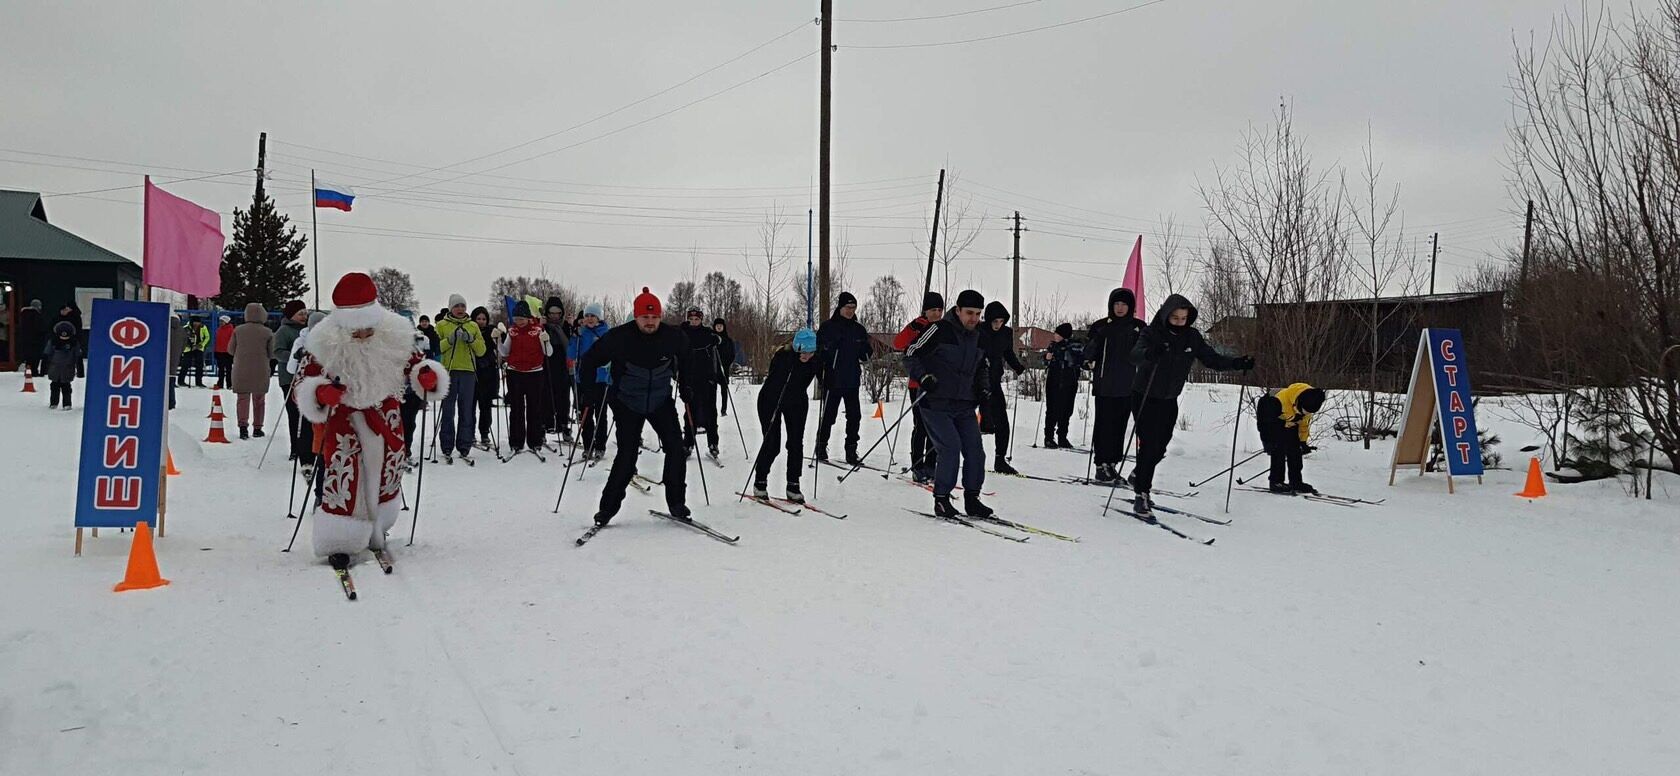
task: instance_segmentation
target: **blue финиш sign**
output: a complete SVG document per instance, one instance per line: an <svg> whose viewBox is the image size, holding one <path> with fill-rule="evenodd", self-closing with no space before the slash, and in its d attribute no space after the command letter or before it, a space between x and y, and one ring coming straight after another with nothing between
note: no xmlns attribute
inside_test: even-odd
<svg viewBox="0 0 1680 776"><path fill-rule="evenodd" d="M133 527L141 520L156 525L160 472L168 387L169 331L169 308L167 304L103 299L92 302L83 425L77 492L76 527Z"/></svg>
<svg viewBox="0 0 1680 776"><path fill-rule="evenodd" d="M1437 411L1442 437L1442 447L1448 466L1448 473L1455 476L1480 476L1483 472L1482 455L1473 409L1472 393L1461 333L1456 329L1432 329L1426 329L1437 402Z"/></svg>

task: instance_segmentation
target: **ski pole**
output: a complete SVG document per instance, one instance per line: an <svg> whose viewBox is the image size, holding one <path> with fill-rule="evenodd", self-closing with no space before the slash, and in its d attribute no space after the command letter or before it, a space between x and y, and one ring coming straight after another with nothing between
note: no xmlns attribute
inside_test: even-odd
<svg viewBox="0 0 1680 776"><path fill-rule="evenodd" d="M714 351L714 363L718 365L718 370L723 376L724 380L721 385L723 400L720 409L723 413L727 413L729 399L732 395L732 387L729 373L722 366L720 354ZM737 411L734 416L735 423L737 427L739 437L743 447L744 460L751 461L752 459L744 438L744 433L739 418L739 405L737 404Z"/></svg>
<svg viewBox="0 0 1680 776"><path fill-rule="evenodd" d="M902 421L928 394L925 392L902 411L891 426L896 428ZM862 469L861 465L854 465L845 474L837 477L837 481L842 483L853 474ZM864 459L880 444L881 440L877 440L877 442L867 451L862 455L858 457L860 461ZM882 439L886 439L884 434Z"/></svg>
<svg viewBox="0 0 1680 776"><path fill-rule="evenodd" d="M1049 368L1046 364L1046 374L1041 384L1039 402L1039 408L1038 419L1034 427L1035 429L1043 427L1043 421L1045 406L1048 401L1049 395L1048 376ZM1031 446L1037 448L1036 438Z"/></svg>
<svg viewBox="0 0 1680 776"><path fill-rule="evenodd" d="M889 461L889 468L895 465L894 455L893 451L896 446L896 441L898 437L898 430L894 428L892 440L889 444L889 450L890 454ZM907 381L905 390L901 399L901 413L908 396L909 390ZM883 436L885 434L885 420L883 415L882 421L884 428Z"/></svg>
<svg viewBox="0 0 1680 776"><path fill-rule="evenodd" d="M296 484L299 462L294 457L292 471L292 476L288 490L288 496L287 519L296 519L296 515L292 512L295 501Z"/></svg>
<svg viewBox="0 0 1680 776"><path fill-rule="evenodd" d="M604 416L608 418L606 426L602 433L602 443L601 448L604 456L605 439L611 436L613 424L618 414L617 412L607 413L607 404L614 384L609 383L607 387L603 392L603 398L601 404L603 412L597 415L597 424L601 423L599 417ZM589 466L586 465L579 473L578 482L582 481Z"/></svg>
<svg viewBox="0 0 1680 776"><path fill-rule="evenodd" d="M1239 478L1236 480L1237 484L1246 484L1258 478L1263 475L1269 474L1270 470L1270 464L1268 463L1266 467L1257 471L1245 478Z"/></svg>
<svg viewBox="0 0 1680 776"><path fill-rule="evenodd" d="M562 484L552 513L557 514L569 479L569 473L574 461L577 449L582 445L573 445L569 452L565 469L562 475ZM591 407L587 406L584 408L582 417L584 422L587 423Z"/></svg>
<svg viewBox="0 0 1680 776"><path fill-rule="evenodd" d="M1236 462L1233 466L1227 467L1200 481L1189 482L1190 487L1199 487L1225 474L1232 469L1242 465L1265 453L1265 451L1261 450L1256 452L1240 461ZM1239 484L1243 481L1238 479Z"/></svg>
<svg viewBox="0 0 1680 776"><path fill-rule="evenodd" d="M278 430L280 412L283 412L284 403L290 401L298 381L295 380L287 389L285 399L282 406L278 407L272 426ZM274 435L270 435L268 441L264 447L264 451L259 460L258 470L261 469L274 440ZM289 442L292 441L288 433Z"/></svg>
<svg viewBox="0 0 1680 776"><path fill-rule="evenodd" d="M1236 449L1238 442L1238 434L1246 397L1246 381L1249 373L1245 370L1242 382L1239 386L1239 395L1236 410L1236 416L1233 422L1233 438L1230 457L1232 463L1227 475L1227 490L1224 508L1224 512L1228 515L1230 501L1233 488L1234 470L1236 466Z"/></svg>
<svg viewBox="0 0 1680 776"><path fill-rule="evenodd" d="M698 470L699 468L703 492L708 508L710 505L709 494L704 473L704 465L698 450L696 450L694 456ZM685 414L690 424L694 422L691 407L685 404Z"/></svg>
<svg viewBox="0 0 1680 776"><path fill-rule="evenodd" d="M1115 491L1124 478L1121 474L1125 465L1134 439L1138 438L1142 417L1142 409L1148 398L1155 378L1158 373L1159 361L1152 368L1144 391L1137 399L1130 430L1121 451L1121 459L1116 471L1116 476L1110 487L1110 491L1103 512L1105 517L1109 509Z"/></svg>
<svg viewBox="0 0 1680 776"><path fill-rule="evenodd" d="M426 457L422 454L418 470L416 489L416 495L411 522L411 533L410 538L406 546L412 546L414 541L418 518L420 514L421 502L423 491L423 481ZM425 450L425 423L419 425L422 440L421 449ZM434 429L432 442L436 443L436 430ZM430 401L425 403L429 405Z"/></svg>

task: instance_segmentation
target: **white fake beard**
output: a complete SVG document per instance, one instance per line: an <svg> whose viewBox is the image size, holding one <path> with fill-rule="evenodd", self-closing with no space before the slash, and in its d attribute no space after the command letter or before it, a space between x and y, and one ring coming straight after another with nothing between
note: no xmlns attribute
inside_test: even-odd
<svg viewBox="0 0 1680 776"><path fill-rule="evenodd" d="M356 339L343 320L330 314L310 332L307 349L323 367L328 377L336 379L346 390L343 401L346 406L357 408L374 407L390 396L400 397L405 389L405 375L410 359L415 354L414 338L406 319L394 314L386 314L373 329L373 334L364 339Z"/></svg>

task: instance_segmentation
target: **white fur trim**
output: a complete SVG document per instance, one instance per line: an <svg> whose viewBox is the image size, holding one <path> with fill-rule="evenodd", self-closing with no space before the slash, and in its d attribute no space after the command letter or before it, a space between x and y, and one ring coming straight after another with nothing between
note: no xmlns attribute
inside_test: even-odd
<svg viewBox="0 0 1680 776"><path fill-rule="evenodd" d="M451 385L448 371L437 361L430 359L421 359L410 371L409 379L411 388L422 400L429 402L441 401L448 395ZM429 369L438 377L438 386L436 390L431 392L424 391L418 380L419 372L424 369Z"/></svg>
<svg viewBox="0 0 1680 776"><path fill-rule="evenodd" d="M377 406L387 398L402 396L406 384L404 373L414 353L412 330L405 318L387 312L370 327L354 317L342 318L343 310L328 316L311 330L308 346L310 354L322 367L326 375L339 381L346 389L344 404L359 409ZM373 335L363 339L352 337L355 330L373 328Z"/></svg>
<svg viewBox="0 0 1680 776"><path fill-rule="evenodd" d="M364 306L352 308L340 308L331 313L330 317L337 318L343 325L352 330L377 326L390 313L378 303L373 303Z"/></svg>
<svg viewBox="0 0 1680 776"><path fill-rule="evenodd" d="M301 414L312 423L326 423L329 416L329 409L319 402L316 395L318 388L330 384L330 380L323 376L315 376L300 379L294 383L294 399Z"/></svg>

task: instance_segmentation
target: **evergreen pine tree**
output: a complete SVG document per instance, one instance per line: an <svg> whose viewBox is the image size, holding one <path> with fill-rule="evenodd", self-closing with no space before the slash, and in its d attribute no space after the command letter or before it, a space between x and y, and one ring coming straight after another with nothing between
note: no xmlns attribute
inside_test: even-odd
<svg viewBox="0 0 1680 776"><path fill-rule="evenodd" d="M220 270L222 291L214 300L221 307L238 310L248 303L257 301L270 311L277 310L288 300L302 297L310 288L300 256L307 243L307 236L298 234L296 226L289 224L289 217L275 211L273 200L259 191L249 209L235 210L233 239L226 248Z"/></svg>

